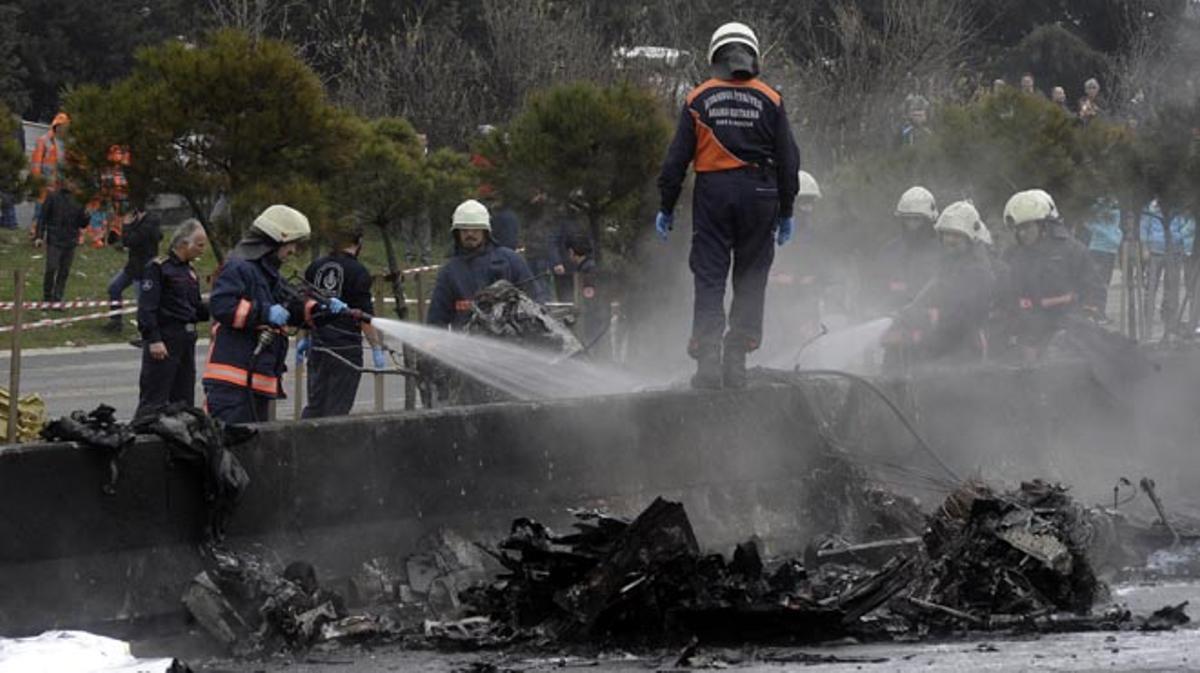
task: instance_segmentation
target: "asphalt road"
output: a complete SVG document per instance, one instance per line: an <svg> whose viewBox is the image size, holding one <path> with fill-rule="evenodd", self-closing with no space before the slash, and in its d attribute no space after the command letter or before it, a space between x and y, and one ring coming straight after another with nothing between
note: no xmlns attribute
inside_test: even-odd
<svg viewBox="0 0 1200 673"><path fill-rule="evenodd" d="M137 404L141 351L129 345L109 344L77 348L59 348L26 351L22 354L20 391L22 395L37 393L46 402L48 418L55 418L75 410L91 410L101 403L115 407L119 418L131 418ZM362 378L352 414L374 411L374 377L367 375ZM390 410L403 409L403 376L385 376L385 408ZM8 350L0 351L0 386L8 388L11 357ZM277 411L279 418L291 418L294 408L294 399L282 400ZM197 344L197 368L203 369L207 346L206 340ZM285 377L284 385L290 398L295 382L290 372ZM204 399L197 380L197 404Z"/></svg>

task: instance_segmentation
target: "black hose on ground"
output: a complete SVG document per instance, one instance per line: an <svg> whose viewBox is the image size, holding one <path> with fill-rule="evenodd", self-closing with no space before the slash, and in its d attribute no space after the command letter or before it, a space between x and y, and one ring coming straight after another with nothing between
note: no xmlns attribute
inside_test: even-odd
<svg viewBox="0 0 1200 673"><path fill-rule="evenodd" d="M957 482L961 481L961 477L943 460L924 438L904 411L880 388L874 383L864 377L844 371L823 369L805 370L796 369L791 375L804 378L839 377L864 387L870 391L884 403L894 414L908 431L916 440L920 448L951 478Z"/></svg>

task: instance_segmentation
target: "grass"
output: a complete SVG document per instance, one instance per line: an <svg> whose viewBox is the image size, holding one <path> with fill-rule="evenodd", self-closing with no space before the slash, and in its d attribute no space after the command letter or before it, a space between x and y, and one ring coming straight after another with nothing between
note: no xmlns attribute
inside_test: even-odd
<svg viewBox="0 0 1200 673"><path fill-rule="evenodd" d="M15 288L13 271L25 271L24 301L42 301L45 250L32 247L26 230L0 230L0 301L13 301ZM64 300L107 300L107 285L112 276L126 264L126 254L123 249L110 247L95 249L85 245L77 248L65 294ZM104 330L105 318L70 324L35 328L22 331L22 348L67 346L71 347L128 341L137 335L131 316L125 316L125 330L120 334ZM376 276L387 271L384 247L377 231L369 230L360 259ZM63 318L102 312L104 308L84 308L61 311L26 311L24 324L45 318ZM202 285L202 291L208 292L216 265L215 257L210 252L195 263ZM285 265L285 276L302 271L311 259L311 251L307 250ZM425 273L422 278L424 294L428 297L432 290L434 273ZM0 325L10 325L15 315L11 310L0 310ZM0 333L0 350L9 348L9 332ZM411 278L406 278L405 288L410 298L414 296L415 286ZM377 306L376 311L381 315L395 316L389 304L386 309ZM125 293L126 307L133 304L133 292L131 287ZM166 253L166 242L160 246L160 253Z"/></svg>

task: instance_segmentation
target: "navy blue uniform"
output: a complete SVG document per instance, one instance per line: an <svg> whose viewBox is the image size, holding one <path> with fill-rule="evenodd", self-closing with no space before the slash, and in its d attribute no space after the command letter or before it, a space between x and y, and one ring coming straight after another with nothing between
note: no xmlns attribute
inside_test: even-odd
<svg viewBox="0 0 1200 673"><path fill-rule="evenodd" d="M933 230L929 229L902 235L888 242L881 250L870 273L874 277L870 295L865 298L868 304L874 306L880 313L892 313L910 304L933 278L938 269L941 252L941 247Z"/></svg>
<svg viewBox="0 0 1200 673"><path fill-rule="evenodd" d="M906 343L921 360L928 361L957 362L980 362L989 352L984 330L992 307L995 289L995 277L987 250L977 245L960 254L944 254L934 277L911 303L898 313L898 327L905 331Z"/></svg>
<svg viewBox="0 0 1200 673"><path fill-rule="evenodd" d="M208 310L202 302L198 278L190 263L182 261L173 252L150 261L138 275L142 276L137 312L138 328L144 344L139 382L139 403L135 416L151 413L168 403L181 402L193 407L196 369L195 362L196 323L209 320ZM164 343L168 356L162 360L151 358L150 345L158 342Z"/></svg>
<svg viewBox="0 0 1200 673"><path fill-rule="evenodd" d="M282 328L271 326L268 317L270 306L281 303L289 312L288 325L314 327L320 306L314 300L288 302L283 291L278 261L273 255L251 260L231 255L215 279L210 299L212 343L202 378L209 414L228 423L242 423L266 420L269 400L285 397L281 382L282 373L286 371L287 337ZM255 352L260 332L265 330L276 331L276 338L256 356Z"/></svg>
<svg viewBox="0 0 1200 673"><path fill-rule="evenodd" d="M725 331L724 292L732 257L734 294L726 343L742 350L755 350L761 341L764 292L773 256L774 224L778 217L791 217L798 188L799 155L780 94L758 79L742 80L710 79L690 92L680 116L677 130L658 180L662 212L673 212L690 162L697 174L694 193L693 234L689 263L694 275L695 297L692 342L689 349L694 355L701 349L717 348Z"/></svg>
<svg viewBox="0 0 1200 673"><path fill-rule="evenodd" d="M1009 250L1005 260L1009 267L1009 279L1005 294L1004 307L1012 317L1012 333L1017 344L1034 353L1041 351L1057 331L1061 329L1068 314L1082 308L1095 308L1102 289L1086 247L1061 224L1044 225L1042 237L1031 246L1017 245Z"/></svg>
<svg viewBox="0 0 1200 673"><path fill-rule="evenodd" d="M489 240L473 251L467 251L457 248L455 254L439 271L430 302L426 322L431 325L440 326L461 327L470 317L473 299L479 291L500 280L507 280L540 302L545 302L545 296L539 284L533 282L533 276L527 264L515 251L496 245Z"/></svg>
<svg viewBox="0 0 1200 673"><path fill-rule="evenodd" d="M347 365L325 351L333 351L360 368L363 362L361 326L349 313L343 313L310 333L312 351L308 358L307 403L301 415L305 418L322 417L348 414L353 406L362 372ZM374 315L372 295L372 279L368 270L351 254L340 250L309 264L304 274L306 280L328 296L340 298L350 308Z"/></svg>

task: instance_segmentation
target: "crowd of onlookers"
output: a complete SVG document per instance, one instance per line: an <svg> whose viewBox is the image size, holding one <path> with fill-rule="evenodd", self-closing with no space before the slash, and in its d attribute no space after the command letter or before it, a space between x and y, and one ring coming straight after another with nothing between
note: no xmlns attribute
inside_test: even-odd
<svg viewBox="0 0 1200 673"><path fill-rule="evenodd" d="M1083 95L1072 104L1065 88L1057 85L1049 89L1049 95L1037 86L1036 79L1032 73L1027 72L1020 77L1019 90L1024 94L1048 99L1060 108L1066 115L1082 124L1086 124L1095 119L1117 119L1118 114L1123 115L1123 123L1135 128L1139 121L1141 112L1144 107L1144 95L1140 92L1121 110L1117 110L1103 93L1099 80L1095 77L1087 79L1083 84ZM930 125L932 106L928 98L918 93L911 93L904 99L902 107L902 120L900 125L899 140L903 146L917 143L932 133ZM971 97L977 100L990 93L999 93L1010 85L1003 78L997 78L987 87L979 86Z"/></svg>

